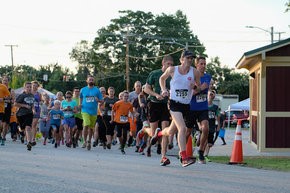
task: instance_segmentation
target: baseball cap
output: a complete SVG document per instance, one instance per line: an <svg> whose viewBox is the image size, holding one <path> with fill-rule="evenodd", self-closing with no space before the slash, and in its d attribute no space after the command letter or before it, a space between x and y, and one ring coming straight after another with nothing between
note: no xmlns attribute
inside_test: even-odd
<svg viewBox="0 0 290 193"><path fill-rule="evenodd" d="M184 57L190 57L195 58L197 57L193 54L194 53L188 50L184 50L182 53L181 57L183 58Z"/></svg>

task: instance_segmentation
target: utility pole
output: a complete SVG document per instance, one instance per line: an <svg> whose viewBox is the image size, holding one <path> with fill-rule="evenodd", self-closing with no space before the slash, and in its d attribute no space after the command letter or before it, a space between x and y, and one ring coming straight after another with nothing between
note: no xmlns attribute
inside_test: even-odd
<svg viewBox="0 0 290 193"><path fill-rule="evenodd" d="M5 45L6 47L10 47L11 51L11 57L12 67L11 65L12 69L11 76L11 82L12 80L14 68L13 55L13 47L18 47L18 45Z"/></svg>
<svg viewBox="0 0 290 193"><path fill-rule="evenodd" d="M129 91L130 78L129 77L129 37L128 39L129 33L129 27L127 26L126 42L126 90Z"/></svg>

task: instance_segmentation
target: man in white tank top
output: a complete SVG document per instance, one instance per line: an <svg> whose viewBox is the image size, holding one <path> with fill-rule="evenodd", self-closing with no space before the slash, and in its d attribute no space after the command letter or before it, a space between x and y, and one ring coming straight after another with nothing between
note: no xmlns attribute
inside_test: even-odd
<svg viewBox="0 0 290 193"><path fill-rule="evenodd" d="M153 144L162 136L166 136L173 135L178 129L178 143L180 151L182 167L186 167L196 162L195 158L189 157L186 154L186 133L187 127L191 128L192 121L188 120L190 109L189 105L193 94L193 89L199 89L200 83L200 75L198 71L191 66L193 61L195 57L191 51L185 50L182 54L180 60L180 65L176 66L172 66L168 68L162 75L159 80L160 85L163 97L169 97L169 94L165 84L166 80L170 77L172 78L170 84L170 113L172 117L172 122L170 126L161 131L161 129L157 129L154 136L152 137L151 144ZM170 163L169 159L165 157L161 158L161 163L163 166L162 162Z"/></svg>

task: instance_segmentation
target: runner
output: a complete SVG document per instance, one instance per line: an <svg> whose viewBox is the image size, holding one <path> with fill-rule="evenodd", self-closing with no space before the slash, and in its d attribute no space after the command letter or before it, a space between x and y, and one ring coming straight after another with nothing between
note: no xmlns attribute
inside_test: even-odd
<svg viewBox="0 0 290 193"><path fill-rule="evenodd" d="M166 71L162 75L160 78L160 85L162 92L162 97L169 97L169 94L166 85L166 80L171 76L170 86L170 113L172 117L172 123L170 127L167 127L163 130L157 128L155 133L151 140L151 145L154 145L160 137L165 136L173 135L176 131L175 125L178 131L178 145L180 150L181 160L182 167L186 167L196 162L194 158L187 156L186 151L186 137L187 127L191 129L193 123L190 119L189 112L190 114L190 103L194 89L199 89L200 81L200 76L198 71L191 66L193 60L195 56L189 51L187 50L182 53L180 60L181 65L168 67ZM161 164L162 166L170 164L169 159L163 156L161 159Z"/></svg>
<svg viewBox="0 0 290 193"><path fill-rule="evenodd" d="M93 76L92 75L88 75L86 82L87 82L87 86L82 88L80 92L80 102L82 115L83 119L84 133L84 141L83 148L87 147L87 151L91 149L91 141L93 134L94 127L97 119L98 104L103 102L103 97L99 89L95 85L94 81L95 81Z"/></svg>

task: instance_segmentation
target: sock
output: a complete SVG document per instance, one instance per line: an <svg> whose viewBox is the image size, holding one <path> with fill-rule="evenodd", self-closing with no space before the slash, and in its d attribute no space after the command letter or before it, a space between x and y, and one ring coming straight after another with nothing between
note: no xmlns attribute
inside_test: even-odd
<svg viewBox="0 0 290 193"><path fill-rule="evenodd" d="M182 151L180 154L182 159L183 159L183 160L187 158L186 151Z"/></svg>
<svg viewBox="0 0 290 193"><path fill-rule="evenodd" d="M162 131L158 132L157 136L160 137L162 137Z"/></svg>

